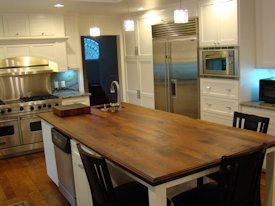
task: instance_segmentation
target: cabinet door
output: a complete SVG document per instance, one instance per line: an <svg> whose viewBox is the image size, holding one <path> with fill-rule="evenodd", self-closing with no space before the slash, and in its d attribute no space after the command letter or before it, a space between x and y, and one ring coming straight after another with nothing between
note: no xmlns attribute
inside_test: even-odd
<svg viewBox="0 0 275 206"><path fill-rule="evenodd" d="M34 15L29 15L30 33L31 36L53 36L54 34L54 20L52 15L38 14L32 14Z"/></svg>
<svg viewBox="0 0 275 206"><path fill-rule="evenodd" d="M218 34L218 16L217 9L214 4L214 3L202 4L199 7L199 20L200 22L199 27L200 27L199 31L200 35L200 47L215 46L216 42L217 44Z"/></svg>
<svg viewBox="0 0 275 206"><path fill-rule="evenodd" d="M138 37L138 55L141 56L148 56L152 55L152 33L150 19L148 18L141 18L143 19L138 19L137 23Z"/></svg>
<svg viewBox="0 0 275 206"><path fill-rule="evenodd" d="M267 67L274 68L275 66L275 60L274 56L275 50L275 37L274 33L275 23L275 15L274 11L275 5L275 1L273 0L261 0L255 1L256 3L256 53L257 67Z"/></svg>
<svg viewBox="0 0 275 206"><path fill-rule="evenodd" d="M43 139L44 149L45 158L46 164L46 168L48 176L49 176L54 183L58 186L58 176L57 171L55 154L54 147L52 140L51 128L53 128L53 126L43 120L41 120L42 130Z"/></svg>
<svg viewBox="0 0 275 206"><path fill-rule="evenodd" d="M237 2L236 0L233 0L229 1L221 2L219 8L220 6L220 24L218 41L218 45L230 45L230 46L234 45L238 45L238 29L237 10Z"/></svg>
<svg viewBox="0 0 275 206"><path fill-rule="evenodd" d="M153 65L152 60L141 60L139 61L140 79L140 85L141 105L150 108L154 108L154 84L153 69Z"/></svg>
<svg viewBox="0 0 275 206"><path fill-rule="evenodd" d="M67 59L68 63L68 68L71 68L78 69L82 68L80 44L80 35L78 29L77 17L75 16L66 16L64 20L65 24L65 34L70 37L66 42Z"/></svg>
<svg viewBox="0 0 275 206"><path fill-rule="evenodd" d="M29 36L29 20L27 15L21 14L8 14L3 16L4 26L5 32L5 36L11 37Z"/></svg>
<svg viewBox="0 0 275 206"><path fill-rule="evenodd" d="M76 197L77 205L82 206L91 206L93 205L91 193L87 178L86 173L84 169L83 164L80 157L76 144L77 144L77 142L71 139L72 155L73 168L75 185Z"/></svg>
<svg viewBox="0 0 275 206"><path fill-rule="evenodd" d="M136 59L132 60L127 59L126 62L126 67L127 85L127 100L130 104L131 103L139 105L141 104L140 83L140 74L138 66L138 63Z"/></svg>
<svg viewBox="0 0 275 206"><path fill-rule="evenodd" d="M130 57L137 56L138 54L137 39L136 34L137 30L137 26L136 26L137 24L135 20L135 30L133 31L124 31L124 38L125 52L125 56Z"/></svg>
<svg viewBox="0 0 275 206"><path fill-rule="evenodd" d="M4 29L3 20L3 16L0 16L0 37L3 37L4 35Z"/></svg>

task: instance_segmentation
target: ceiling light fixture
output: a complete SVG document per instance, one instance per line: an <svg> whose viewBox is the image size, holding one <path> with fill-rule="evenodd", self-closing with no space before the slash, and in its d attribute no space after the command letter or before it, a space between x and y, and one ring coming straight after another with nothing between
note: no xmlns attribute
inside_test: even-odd
<svg viewBox="0 0 275 206"><path fill-rule="evenodd" d="M135 27L134 20L130 18L129 5L129 0L128 1L128 19L124 20L124 30L127 31L134 31L135 29Z"/></svg>
<svg viewBox="0 0 275 206"><path fill-rule="evenodd" d="M90 31L90 36L95 37L100 36L101 32L100 33L100 28L96 26L91 26L93 27L90 27L89 33ZM92 21L94 25L95 20L94 22L94 16L93 18L93 21Z"/></svg>
<svg viewBox="0 0 275 206"><path fill-rule="evenodd" d="M174 23L188 23L188 10L186 9L184 10L182 9L181 0L180 1L180 9L178 9L174 10Z"/></svg>
<svg viewBox="0 0 275 206"><path fill-rule="evenodd" d="M65 7L63 6L65 5L58 3L54 5L54 7L59 8Z"/></svg>

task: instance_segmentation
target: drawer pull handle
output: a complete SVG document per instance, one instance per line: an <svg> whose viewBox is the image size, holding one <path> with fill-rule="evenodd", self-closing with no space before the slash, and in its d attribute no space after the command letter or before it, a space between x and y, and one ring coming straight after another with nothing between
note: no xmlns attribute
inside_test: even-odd
<svg viewBox="0 0 275 206"><path fill-rule="evenodd" d="M213 105L209 103L208 104L207 102L207 106L210 107Z"/></svg>
<svg viewBox="0 0 275 206"><path fill-rule="evenodd" d="M210 86L205 86L207 87L205 88L210 90L212 87Z"/></svg>
<svg viewBox="0 0 275 206"><path fill-rule="evenodd" d="M227 89L228 92L231 92L231 89Z"/></svg>
<svg viewBox="0 0 275 206"><path fill-rule="evenodd" d="M6 142L0 142L0 146L6 145Z"/></svg>
<svg viewBox="0 0 275 206"><path fill-rule="evenodd" d="M225 107L229 110L231 110L231 107L229 106Z"/></svg>

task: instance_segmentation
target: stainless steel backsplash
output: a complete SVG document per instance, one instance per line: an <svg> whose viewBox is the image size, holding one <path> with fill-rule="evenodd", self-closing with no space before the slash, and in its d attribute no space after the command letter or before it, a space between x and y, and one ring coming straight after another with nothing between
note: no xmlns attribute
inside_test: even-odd
<svg viewBox="0 0 275 206"><path fill-rule="evenodd" d="M51 94L51 74L49 73L44 73L42 74L36 74L12 76L0 76L0 99L5 100L15 100L20 98L21 97L26 97Z"/></svg>

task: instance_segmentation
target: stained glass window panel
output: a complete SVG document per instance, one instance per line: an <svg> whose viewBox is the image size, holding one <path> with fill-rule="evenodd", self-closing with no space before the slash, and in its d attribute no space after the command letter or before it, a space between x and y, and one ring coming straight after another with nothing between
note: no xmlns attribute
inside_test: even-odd
<svg viewBox="0 0 275 206"><path fill-rule="evenodd" d="M98 42L97 42L93 40L88 38L84 38L84 42L85 54L85 60L98 60L99 58L99 46Z"/></svg>

